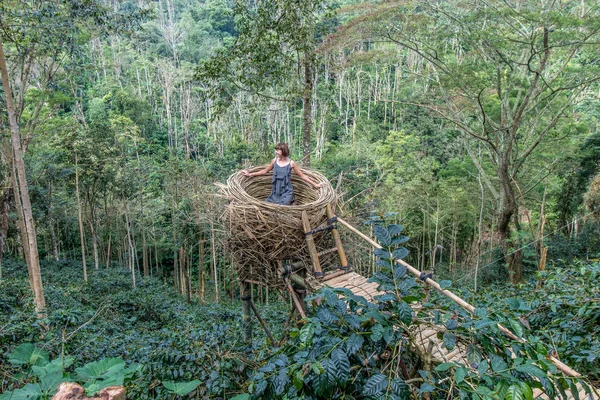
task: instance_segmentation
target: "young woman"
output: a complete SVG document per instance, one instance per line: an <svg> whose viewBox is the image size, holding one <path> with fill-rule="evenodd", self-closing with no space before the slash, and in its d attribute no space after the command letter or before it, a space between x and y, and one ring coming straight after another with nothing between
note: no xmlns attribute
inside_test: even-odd
<svg viewBox="0 0 600 400"><path fill-rule="evenodd" d="M303 180L315 188L319 188L323 186L323 182L318 184L313 181L300 170L296 163L289 158L289 149L286 143L280 143L275 146L276 156L267 167L259 171L251 173L245 169L241 173L247 177L266 175L273 169L272 184L272 189L271 194L267 197L265 201L284 205L291 205L294 201L294 191L291 182L291 174L292 170Z"/></svg>

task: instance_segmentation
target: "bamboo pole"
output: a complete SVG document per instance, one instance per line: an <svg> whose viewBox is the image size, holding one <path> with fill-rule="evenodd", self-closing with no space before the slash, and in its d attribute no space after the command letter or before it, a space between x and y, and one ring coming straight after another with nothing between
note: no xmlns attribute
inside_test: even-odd
<svg viewBox="0 0 600 400"><path fill-rule="evenodd" d="M302 221L304 230L306 235L306 239L307 245L313 266L315 277L322 277L323 275L317 251L314 242L313 235L309 233L311 230L309 219L306 211L302 211Z"/></svg>
<svg viewBox="0 0 600 400"><path fill-rule="evenodd" d="M426 278L424 282L430 285L444 295L451 299L466 310L473 314L474 314L475 307L464 300L449 290L442 289L440 285L437 282L430 278ZM575 377L581 377L581 374L571 368L553 356L548 356L547 359L551 361L560 371L567 375ZM338 222L339 222L351 231L359 236L376 248L381 249L382 247L376 242L361 232L343 219L338 216ZM524 343L526 342L524 339L520 338L500 324L497 324L498 329L514 340ZM421 277L421 272L404 261L403 260L395 259L396 262L406 267L408 271L417 277Z"/></svg>
<svg viewBox="0 0 600 400"><path fill-rule="evenodd" d="M342 270L343 269L348 269L349 266L342 243L338 230L335 228L332 229L332 234L334 238L335 245L337 249L340 260ZM330 204L327 204L326 209L327 215L330 220L335 217L334 213Z"/></svg>

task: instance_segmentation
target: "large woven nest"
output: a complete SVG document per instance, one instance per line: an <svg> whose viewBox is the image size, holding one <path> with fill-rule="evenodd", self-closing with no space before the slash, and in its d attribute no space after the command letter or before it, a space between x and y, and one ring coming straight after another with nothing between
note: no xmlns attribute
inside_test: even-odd
<svg viewBox="0 0 600 400"><path fill-rule="evenodd" d="M326 184L317 190L292 173L292 181L297 205L287 206L270 203L263 201L271 192L271 175L247 177L238 172L229 177L226 186L221 186L221 193L228 201L223 216L229 231L229 249L235 257L239 279L256 281L271 286L278 286L283 283L278 272L278 261L307 261L309 257L302 221L302 212L306 210L312 230L327 222L326 205L331 205L334 211L337 198L334 190L326 178L318 172L302 168L303 173L318 183ZM319 251L326 247L328 241L323 233L316 233L314 239ZM248 170L252 172L262 170L264 166Z"/></svg>

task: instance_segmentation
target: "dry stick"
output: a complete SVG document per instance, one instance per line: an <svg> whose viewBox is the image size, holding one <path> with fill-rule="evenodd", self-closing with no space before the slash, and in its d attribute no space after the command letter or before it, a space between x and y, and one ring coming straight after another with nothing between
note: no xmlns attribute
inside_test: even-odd
<svg viewBox="0 0 600 400"><path fill-rule="evenodd" d="M474 314L475 307L464 300L449 290L442 289L440 285L437 282L430 278L426 278L425 282L433 287L441 293L451 299L466 310L473 314ZM582 375L553 356L546 357L560 370L567 375L575 377L580 377ZM338 221L350 230L378 249L383 248L379 244L364 234L344 220L338 216ZM523 339L518 337L509 330L500 324L497 324L498 329L514 340L524 343L527 342ZM395 259L396 262L406 267L414 276L419 277L421 276L421 272L409 264L402 260Z"/></svg>
<svg viewBox="0 0 600 400"><path fill-rule="evenodd" d="M289 280L286 279L285 282L288 289L292 297L294 303L298 311L302 317L304 319L308 318L307 317L301 304L301 303L292 287Z"/></svg>
<svg viewBox="0 0 600 400"><path fill-rule="evenodd" d="M259 314L252 300L250 300L249 302L252 310L259 321L259 322L263 328L269 339L272 345L275 345L275 341L270 332L265 322Z"/></svg>

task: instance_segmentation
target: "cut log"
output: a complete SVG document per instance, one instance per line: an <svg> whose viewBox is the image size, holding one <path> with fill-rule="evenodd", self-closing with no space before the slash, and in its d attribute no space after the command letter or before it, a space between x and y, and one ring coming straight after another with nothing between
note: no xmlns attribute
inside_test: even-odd
<svg viewBox="0 0 600 400"><path fill-rule="evenodd" d="M53 396L51 400L126 400L126 391L124 387L120 386L113 386L102 389L95 397L89 397L85 395L85 389L76 383L66 382L59 385L57 393Z"/></svg>

